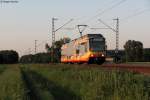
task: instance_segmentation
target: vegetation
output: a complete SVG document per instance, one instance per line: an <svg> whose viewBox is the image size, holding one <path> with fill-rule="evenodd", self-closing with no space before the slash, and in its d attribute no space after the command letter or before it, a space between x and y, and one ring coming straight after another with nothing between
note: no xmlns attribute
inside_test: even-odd
<svg viewBox="0 0 150 100"><path fill-rule="evenodd" d="M112 70L108 70L100 68L94 67L90 67L83 65L79 66L75 65L53 64L49 65L50 64L26 64L20 65L4 65L0 66L0 70L5 69L0 75L0 100L149 100L150 96L150 77L135 73L128 72L126 71ZM1 67L4 66L3 68Z"/></svg>
<svg viewBox="0 0 150 100"><path fill-rule="evenodd" d="M144 51L144 61L150 62L150 48L145 48Z"/></svg>
<svg viewBox="0 0 150 100"><path fill-rule="evenodd" d="M6 68L3 64L3 66L0 65L0 74L4 72Z"/></svg>
<svg viewBox="0 0 150 100"><path fill-rule="evenodd" d="M140 61L145 62L150 62L150 48L143 48L143 44L141 42L132 40L128 40L125 44L124 46L125 50L119 50L118 53L118 57L120 58L120 62L127 62L125 61L130 62L142 62ZM115 58L115 50L107 50L107 57L111 57Z"/></svg>
<svg viewBox="0 0 150 100"><path fill-rule="evenodd" d="M58 62L56 63L60 62L61 54L61 47L62 45L71 41L71 39L67 37L66 37L64 38L63 38L55 42L51 47L47 44L46 43L45 47L47 51L47 52L51 54L51 57L53 54L53 61L51 62Z"/></svg>
<svg viewBox="0 0 150 100"><path fill-rule="evenodd" d="M49 63L51 60L50 54L48 53L38 53L34 55L29 54L31 55L25 55L20 58L20 63Z"/></svg>
<svg viewBox="0 0 150 100"><path fill-rule="evenodd" d="M58 67L51 67L49 68L48 66L43 68L42 65L38 65L40 66L32 67L30 69L42 77L44 77L51 82L52 82L58 85L67 91L71 91L71 98L73 94L73 98L78 98L77 100L123 100L148 100L149 96L150 90L147 88L149 84L145 85L149 79L141 75L134 73L127 72L113 71L108 71L103 69L95 68L82 68L86 66L78 67L75 64L75 66L70 67L70 65L65 67L63 66L65 65L58 65ZM64 92L60 94L66 95L68 92L66 93ZM68 100L66 99L60 99L62 100ZM59 99L55 99L58 100L60 100ZM75 99L70 99L73 100Z"/></svg>
<svg viewBox="0 0 150 100"><path fill-rule="evenodd" d="M21 57L19 62L22 63L27 63L25 64L34 63L50 63L52 61L51 57L54 56L53 61L53 62L57 63L60 62L61 54L61 47L64 43L68 43L70 40L70 38L62 38L64 39L60 39L60 40L55 42L54 45L51 46L51 47L47 44L46 43L45 48L47 52L48 53L39 53L32 55L34 54L24 55Z"/></svg>
<svg viewBox="0 0 150 100"><path fill-rule="evenodd" d="M143 51L143 56L142 59L143 57L143 62L150 62L150 48L144 48ZM121 62L125 62L129 60L126 60L126 57L125 50L120 50L118 51L118 55L120 58ZM115 55L115 50L107 50L107 57L113 57L114 59Z"/></svg>
<svg viewBox="0 0 150 100"><path fill-rule="evenodd" d="M4 72L0 74L0 100L28 100L28 97L27 92L28 92L22 79L22 78L19 67L17 66L19 65L12 65L10 66L5 66L7 67Z"/></svg>
<svg viewBox="0 0 150 100"><path fill-rule="evenodd" d="M12 50L2 50L4 51L0 51L0 64L11 64L18 63L19 56L17 52Z"/></svg>
<svg viewBox="0 0 150 100"><path fill-rule="evenodd" d="M30 91L30 99L33 100L53 100L53 98L50 92L49 93L47 86L46 88L47 84L42 84L46 81L42 80L40 80L38 76L34 75L34 72L30 71L31 70L27 70L23 68L22 69L22 73L24 81L28 87L28 88Z"/></svg>
<svg viewBox="0 0 150 100"><path fill-rule="evenodd" d="M134 62L143 61L143 44L141 42L132 40L128 40L124 46L126 54L126 61L132 62L136 61Z"/></svg>

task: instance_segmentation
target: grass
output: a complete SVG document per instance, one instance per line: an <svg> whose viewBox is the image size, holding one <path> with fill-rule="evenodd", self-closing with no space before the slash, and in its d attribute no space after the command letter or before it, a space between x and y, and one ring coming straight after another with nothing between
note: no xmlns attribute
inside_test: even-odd
<svg viewBox="0 0 150 100"><path fill-rule="evenodd" d="M150 77L135 73L128 72L115 70L106 70L102 68L93 67L89 67L85 65L75 65L53 64L49 64L45 65L39 64L29 64L27 65L8 65L4 66L6 67L4 71L0 74L0 100L149 100L150 98ZM0 69L1 71L1 66Z"/></svg>
<svg viewBox="0 0 150 100"><path fill-rule="evenodd" d="M146 66L150 66L150 62L127 62L124 64L136 65Z"/></svg>
<svg viewBox="0 0 150 100"><path fill-rule="evenodd" d="M30 99L33 100L53 100L53 95L52 97L51 93L46 86L47 86L46 82L45 84L42 83L46 81L44 80L42 80L39 76L35 75L32 71L24 69L23 67L22 69L21 69L24 81L28 88L29 90L30 88L30 92L29 96L30 94Z"/></svg>
<svg viewBox="0 0 150 100"><path fill-rule="evenodd" d="M6 68L6 66L4 65L0 65L0 73L1 75L2 71L3 73Z"/></svg>
<svg viewBox="0 0 150 100"><path fill-rule="evenodd" d="M112 71L108 71L103 69L97 68L87 68L79 67L76 65L72 65L72 67L68 66L68 64L65 68L64 65L57 65L57 67L49 66L45 67L47 66L38 65L33 67L31 64L30 69L30 70L34 71L39 74L43 77L47 78L48 80L52 81L65 89L73 92L83 100L130 100L148 100L150 92L145 84L149 78L145 77L145 76L134 73L128 72ZM63 100L67 100L65 99L60 99Z"/></svg>
<svg viewBox="0 0 150 100"><path fill-rule="evenodd" d="M27 100L28 99L27 92L28 92L26 88L24 82L23 84L21 73L19 68L18 65L9 65L5 67L7 67L7 68L0 76L0 100L25 100L23 99Z"/></svg>

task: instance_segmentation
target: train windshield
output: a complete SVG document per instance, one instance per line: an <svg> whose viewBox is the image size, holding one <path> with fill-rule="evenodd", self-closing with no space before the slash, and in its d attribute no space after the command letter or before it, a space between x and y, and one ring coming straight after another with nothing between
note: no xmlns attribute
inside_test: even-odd
<svg viewBox="0 0 150 100"><path fill-rule="evenodd" d="M105 49L105 40L101 39L90 39L89 43L90 41L90 49L93 51L104 51Z"/></svg>

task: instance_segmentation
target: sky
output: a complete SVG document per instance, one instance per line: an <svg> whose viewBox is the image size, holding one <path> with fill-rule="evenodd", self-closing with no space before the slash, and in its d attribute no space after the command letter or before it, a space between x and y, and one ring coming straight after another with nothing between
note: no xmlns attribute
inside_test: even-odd
<svg viewBox="0 0 150 100"><path fill-rule="evenodd" d="M119 48L123 50L123 46L127 40L132 40L141 41L145 48L150 48L150 41L149 37L150 31L150 0L18 0L18 3L1 3L0 6L0 50L14 50L18 51L20 55L26 55L24 54L34 53L35 41L37 39L37 52L45 52L45 43L51 44L52 18L54 17L59 19L55 23L55 30L71 19L74 20L68 24L61 29L56 32L56 40L65 37L69 37L72 39L78 38L80 35L77 29L77 25L84 24L89 25L83 33L83 34L100 33L106 38L107 45L108 49L115 49L115 33L111 30L107 29L101 29L93 30L90 28L105 28L105 26L97 20L100 19L106 23L113 28L115 28L116 22L112 20L119 17ZM73 30L67 30L66 28L69 28Z"/></svg>

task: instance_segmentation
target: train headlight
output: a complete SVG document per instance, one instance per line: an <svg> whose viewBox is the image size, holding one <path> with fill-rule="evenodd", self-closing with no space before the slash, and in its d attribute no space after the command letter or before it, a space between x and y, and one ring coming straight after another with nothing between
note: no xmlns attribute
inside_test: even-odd
<svg viewBox="0 0 150 100"><path fill-rule="evenodd" d="M93 53L92 55L91 53L91 57L94 57Z"/></svg>
<svg viewBox="0 0 150 100"><path fill-rule="evenodd" d="M104 57L104 54L100 55L103 57Z"/></svg>

